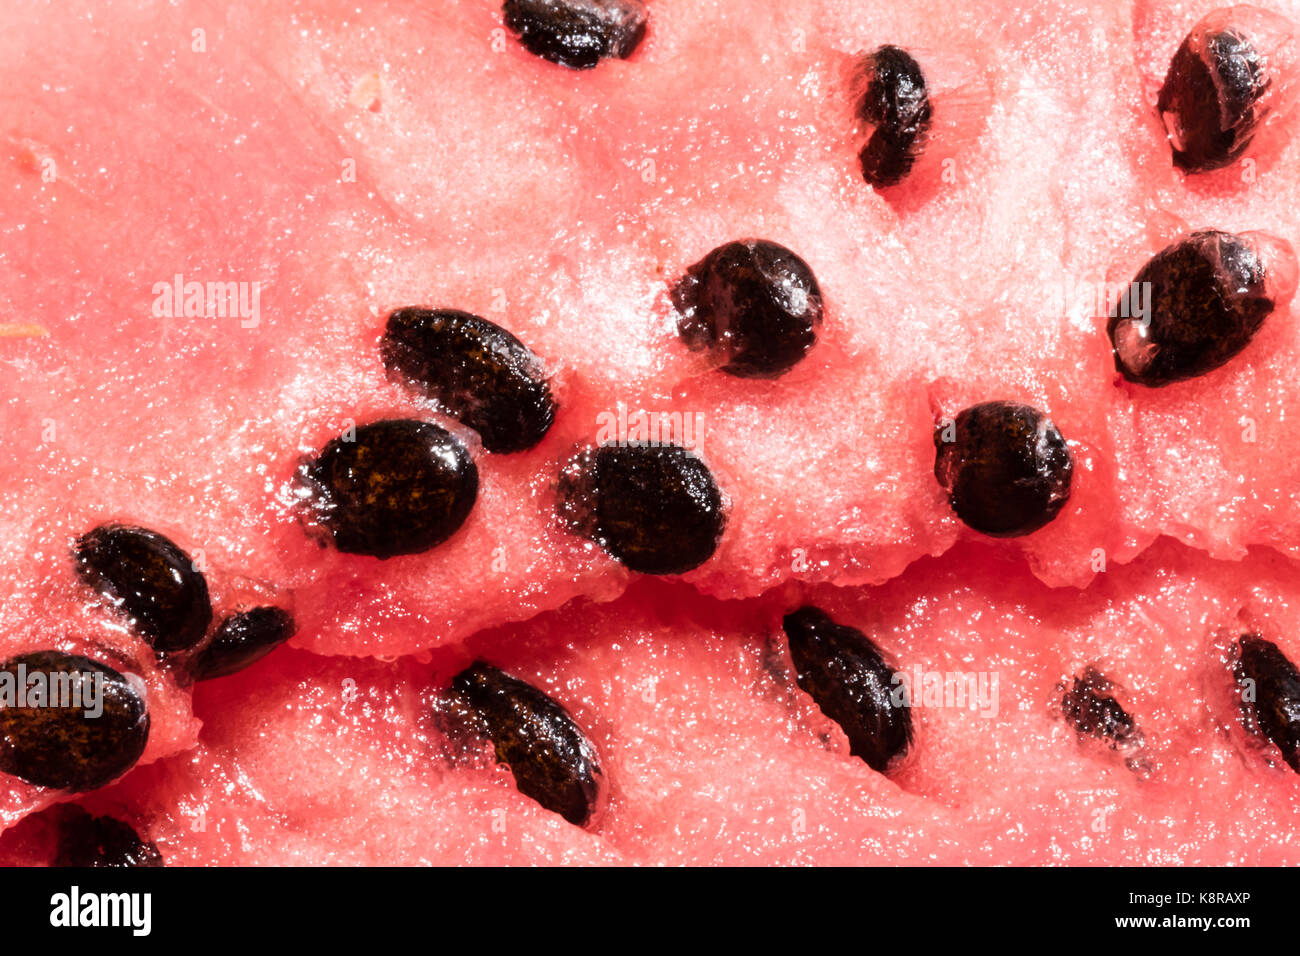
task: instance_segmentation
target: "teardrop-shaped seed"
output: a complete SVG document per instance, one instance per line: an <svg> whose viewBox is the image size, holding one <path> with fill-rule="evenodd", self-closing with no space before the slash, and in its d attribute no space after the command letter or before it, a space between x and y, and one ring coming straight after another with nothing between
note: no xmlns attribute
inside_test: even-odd
<svg viewBox="0 0 1300 956"><path fill-rule="evenodd" d="M497 762L509 765L519 791L579 827L590 821L598 804L602 777L594 746L563 706L535 687L479 660L453 678L452 690L478 716L494 746Z"/></svg>
<svg viewBox="0 0 1300 956"><path fill-rule="evenodd" d="M1276 644L1255 634L1241 636L1237 643L1234 676L1241 694L1243 717L1248 729L1276 745L1283 759L1292 770L1300 774L1300 672Z"/></svg>
<svg viewBox="0 0 1300 956"><path fill-rule="evenodd" d="M911 744L913 733L911 716L904 688L895 678L895 671L886 662L879 648L860 630L837 623L818 607L806 606L784 616L784 625L799 687L810 695L824 714L838 724L848 737L852 752L877 771L884 772L892 759L905 753Z"/></svg>

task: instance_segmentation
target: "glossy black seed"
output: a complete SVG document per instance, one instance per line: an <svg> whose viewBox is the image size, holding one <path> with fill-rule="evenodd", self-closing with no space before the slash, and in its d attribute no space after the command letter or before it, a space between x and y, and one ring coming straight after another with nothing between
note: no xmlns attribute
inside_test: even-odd
<svg viewBox="0 0 1300 956"><path fill-rule="evenodd" d="M1060 432L1045 414L1032 406L997 400L973 406L961 412L954 421L939 423L934 436L936 448L935 477L948 493L951 506L961 520L974 529L990 536L1016 536L1030 533L1051 521L1069 500L1073 465L1071 454Z"/></svg>
<svg viewBox="0 0 1300 956"><path fill-rule="evenodd" d="M1072 726L1080 733L1106 741L1113 750L1134 740L1137 733L1137 724L1112 694L1113 688L1109 680L1093 668L1089 668L1073 679L1061 700L1062 711Z"/></svg>
<svg viewBox="0 0 1300 956"><path fill-rule="evenodd" d="M1244 33L1231 29L1206 32L1197 28L1184 39L1174 56L1157 101L1157 108L1172 145L1174 165L1190 173L1219 169L1234 162L1247 149L1266 114L1259 101L1272 84L1263 56Z"/></svg>
<svg viewBox="0 0 1300 956"><path fill-rule="evenodd" d="M88 658L55 651L43 651L16 656L0 664L0 770L41 786L72 791L92 790L106 784L133 766L146 746L150 723L146 704L139 691L118 671Z"/></svg>
<svg viewBox="0 0 1300 956"><path fill-rule="evenodd" d="M858 155L865 181L876 187L889 187L900 183L912 169L924 146L932 121L932 109L925 80L919 65L911 55L899 47L888 45L881 47L866 59L866 87L857 107L857 116L872 127L872 133Z"/></svg>
<svg viewBox="0 0 1300 956"><path fill-rule="evenodd" d="M605 550L631 570L652 574L678 574L691 570L706 561L715 551L725 523L721 494L708 467L693 453L676 445L607 445L584 452L561 475L558 511L571 530L597 541Z"/></svg>
<svg viewBox="0 0 1300 956"><path fill-rule="evenodd" d="M422 552L440 544L460 528L473 507L478 489L477 468L462 443L435 424L406 419L383 420L357 428L354 435L345 434L329 442L318 457L304 467L303 478L315 516L340 551L384 558Z"/></svg>
<svg viewBox="0 0 1300 956"><path fill-rule="evenodd" d="M823 713L838 724L848 736L852 753L880 772L884 772L892 758L905 753L913 740L911 714L899 683L894 682L894 672L874 643L862 631L837 623L817 607L806 606L784 616L784 624L799 687L811 696Z"/></svg>
<svg viewBox="0 0 1300 956"><path fill-rule="evenodd" d="M1127 380L1150 387L1159 387L1198 376L1223 365L1247 346L1275 305L1267 288L1268 269L1255 244L1240 235L1205 229L1165 248L1145 264L1112 312L1107 328L1118 370ZM1149 314L1142 313L1149 302Z"/></svg>
<svg viewBox="0 0 1300 956"><path fill-rule="evenodd" d="M221 623L211 641L188 662L189 672L196 681L225 676L243 669L262 658L291 637L295 630L293 618L286 610L272 606L262 606L227 616Z"/></svg>
<svg viewBox="0 0 1300 956"><path fill-rule="evenodd" d="M507 330L470 313L448 309L403 308L390 314L382 345L383 358L388 368L408 378L459 420L479 433L486 451L506 453L530 449L542 439L554 420L556 405L539 359Z"/></svg>
<svg viewBox="0 0 1300 956"><path fill-rule="evenodd" d="M765 240L746 239L720 245L691 267L672 291L672 300L679 313L678 332L692 350L708 350L724 372L744 378L769 378L779 376L799 362L814 345L824 310L820 289L808 264L788 248Z"/></svg>
<svg viewBox="0 0 1300 956"><path fill-rule="evenodd" d="M76 542L74 558L79 576L87 584L112 598L134 621L134 626L159 654L180 651L194 646L202 640L211 621L212 613L206 580L189 556L163 535L143 528L117 525L97 527Z"/></svg>
<svg viewBox="0 0 1300 956"><path fill-rule="evenodd" d="M627 58L645 36L647 10L642 0L507 0L504 4L504 22L529 52L557 64L578 69L588 69L596 66L604 58Z"/></svg>
<svg viewBox="0 0 1300 956"><path fill-rule="evenodd" d="M99 868L154 867L163 866L163 856L153 842L143 840L130 825L114 818L105 816L93 816L80 807L70 806L60 817L58 841L53 865L57 867Z"/></svg>
<svg viewBox="0 0 1300 956"><path fill-rule="evenodd" d="M598 804L602 774L593 745L563 706L536 688L479 659L452 680L452 691L476 714L494 746L497 762L509 765L519 791L577 826L589 822Z"/></svg>
<svg viewBox="0 0 1300 956"><path fill-rule="evenodd" d="M1257 635L1242 635L1237 644L1234 676L1242 696L1243 719L1248 729L1270 741L1278 747L1284 760L1290 768L1300 774L1300 674L1295 666L1275 644Z"/></svg>

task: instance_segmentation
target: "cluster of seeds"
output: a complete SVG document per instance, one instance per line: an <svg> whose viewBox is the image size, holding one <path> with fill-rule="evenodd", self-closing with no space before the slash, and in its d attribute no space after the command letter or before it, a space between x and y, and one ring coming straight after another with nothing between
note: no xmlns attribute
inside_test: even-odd
<svg viewBox="0 0 1300 956"><path fill-rule="evenodd" d="M79 576L86 585L110 599L164 663L174 667L184 679L199 680L231 673L258 660L292 636L295 627L290 613L275 606L252 607L228 615L213 629L213 611L206 578L193 559L167 537L150 529L120 525L103 525L82 536L74 547L74 562Z"/></svg>
<svg viewBox="0 0 1300 956"><path fill-rule="evenodd" d="M145 528L110 523L93 529L76 540L71 556L80 581L108 601L150 647L159 662L184 683L224 676L252 664L291 637L295 627L290 612L276 606L253 606L230 613L213 628L214 614L206 578L188 554L166 536ZM146 749L151 721L141 679L94 659L57 650L44 650L14 656L0 663L0 674L11 687L27 689L17 705L0 707L0 770L42 787L80 793L102 787L130 769ZM100 842L121 843L111 827L129 827L114 820L76 817L73 834L101 833ZM60 858L81 859L73 840ZM68 865L114 865L105 862Z"/></svg>
<svg viewBox="0 0 1300 956"><path fill-rule="evenodd" d="M475 505L479 484L477 464L462 440L436 423L388 418L335 438L299 470L306 520L338 551L388 559L432 550L460 530ZM1153 389L1205 374L1239 355L1278 304L1294 292L1296 265L1289 245L1267 236L1203 230L1155 254L1134 279L1153 288L1149 314L1138 317L1117 305L1106 328L1122 378ZM580 448L557 477L557 512L566 529L591 539L634 573L681 575L711 558L725 530L724 497L707 465L691 451L672 445L610 445ZM190 681L224 676L249 665L293 635L292 615L274 605L244 608L214 625L207 580L175 542L147 528L105 524L79 538L72 553L80 580L112 601L162 661ZM380 349L385 367L477 435L488 454L519 454L538 446L561 411L543 362L511 333L481 317L457 309L412 307L390 313ZM688 269L670 289L681 340L724 374L742 378L778 378L803 360L816 343L824 312L823 293L808 263L785 246L755 237L719 245ZM936 426L934 475L959 519L983 535L1026 535L1049 524L1069 503L1073 462L1067 441L1042 409L1001 398L972 406ZM124 674L88 658L48 651L11 658L0 670L92 675L105 682L105 715L94 722L67 708L0 708L0 769L42 786L78 792L101 786L134 765L148 741L149 715L140 691ZM519 790L578 826L591 823L600 800L602 774L594 746L564 707L536 688L478 660L453 678L446 697L467 717L469 732L491 741L497 761L510 766ZM1257 35L1220 10L1196 26L1176 52L1157 102L1177 167L1191 173L1221 168L1239 158L1269 115L1272 78ZM910 712L894 700L887 656L863 633L810 606L786 614L783 623L798 685L846 733L852 753L882 773L914 743ZM858 157L863 180L879 189L904 184L928 143L936 110L922 66L907 50L886 45L860 60L862 91L854 115L870 131ZM641 0L505 0L503 21L529 52L561 66L584 70L632 54L646 33L647 11ZM1253 634L1236 642L1233 679L1244 688L1242 723L1278 748L1287 764L1300 773L1300 674L1276 645ZM1077 733L1129 750L1143 737L1106 677L1090 668L1063 687L1058 709ZM162 857L122 822L70 811L58 860L85 865L151 865Z"/></svg>
<svg viewBox="0 0 1300 956"><path fill-rule="evenodd" d="M1152 287L1150 314L1134 317L1118 302L1107 327L1118 373L1138 386L1158 387L1206 374L1245 350L1265 319L1295 288L1295 258L1288 244L1268 236L1208 230L1191 234L1153 256L1134 279ZM811 268L792 249L752 237L721 245L691 267L671 291L681 338L690 349L707 352L717 370L742 378L777 378L802 360L814 344L823 316L823 295ZM570 529L593 538L633 571L678 574L706 560L722 531L721 501L705 466L683 449L655 455L617 447L589 450L572 463L560 482L560 511ZM934 474L958 518L975 530L995 538L1030 534L1052 521L1068 504L1073 470L1071 448L1046 412L1019 402L995 399L972 406L936 426ZM1157 106L1170 135L1175 165L1190 172L1220 168L1242 154L1268 110L1262 101L1272 82L1248 34L1232 24L1198 23L1174 58ZM822 610L807 606L785 616L784 625L798 684L846 733L852 753L883 773L914 741L910 713L893 699L890 668L882 651L860 630L835 622ZM859 155L862 177L875 188L895 187L907 178L927 143L935 110L921 65L901 47L883 46L862 60L863 90L855 115L870 131ZM1243 722L1280 748L1288 764L1300 771L1300 675L1276 646L1247 634L1237 644L1236 681L1255 692L1243 697ZM580 733L562 707L535 689L513 695L522 703L505 710L495 697L488 732L523 790L577 823L557 794L582 792L586 765L573 764L565 789L554 785L556 747L531 758L516 747L513 761L502 747L540 719L559 737ZM564 66L594 66L596 61L570 62L568 49L612 49L612 32L590 12L626 4L534 3L526 30L506 3L507 22L531 52ZM1090 667L1064 687L1058 709L1078 735L1103 740L1140 770L1143 735L1106 677ZM616 55L625 58L644 32L644 12L638 8L635 29ZM667 538L681 542L682 552L665 561L660 549ZM672 507L645 492L656 488L677 490ZM545 770L548 788L524 779ZM519 759L537 761L531 772L520 768ZM566 10L543 21L538 11ZM697 492L685 492L693 471Z"/></svg>

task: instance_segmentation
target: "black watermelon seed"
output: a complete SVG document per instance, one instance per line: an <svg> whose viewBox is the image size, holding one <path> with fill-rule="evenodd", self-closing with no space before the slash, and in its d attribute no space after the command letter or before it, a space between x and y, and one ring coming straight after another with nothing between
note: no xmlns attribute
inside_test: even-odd
<svg viewBox="0 0 1300 956"><path fill-rule="evenodd" d="M895 186L908 175L923 149L932 121L932 109L925 80L919 65L911 55L899 47L885 44L865 59L866 88L857 106L857 117L872 127L872 133L859 154L862 174L866 182L878 188Z"/></svg>
<svg viewBox="0 0 1300 956"><path fill-rule="evenodd" d="M907 752L913 738L912 718L905 698L898 697L901 685L894 682L894 673L877 646L860 630L834 622L823 610L807 605L786 615L783 622L799 687L811 696L822 712L841 727L849 739L852 753L878 772L884 772L892 759Z"/></svg>
<svg viewBox="0 0 1300 956"><path fill-rule="evenodd" d="M1278 747L1284 760L1291 769L1300 773L1300 674L1295 666L1275 644L1257 635L1242 635L1237 643L1234 676L1242 696L1243 720L1248 729L1270 741Z"/></svg>
<svg viewBox="0 0 1300 956"><path fill-rule="evenodd" d="M41 786L72 791L93 790L113 780L135 764L146 746L150 723L147 705L137 689L119 672L91 659L55 651L43 651L16 656L0 664L0 770ZM41 697L34 696L43 687Z"/></svg>
<svg viewBox="0 0 1300 956"><path fill-rule="evenodd" d="M225 676L245 668L263 657L292 636L295 630L293 618L286 610L272 606L263 606L229 615L221 623L211 641L194 655L188 664L189 672L195 680L204 680Z"/></svg>
<svg viewBox="0 0 1300 956"><path fill-rule="evenodd" d="M463 525L474 504L478 487L477 468L463 445L451 433L434 424L405 418L371 423L330 441L317 458L304 466L303 477L317 521L327 530L339 551L385 558L426 551L446 540Z"/></svg>
<svg viewBox="0 0 1300 956"><path fill-rule="evenodd" d="M1107 329L1112 344L1116 367L1125 379L1148 387L1160 387L1199 376L1219 367L1243 350L1276 306L1269 289L1269 266L1253 241L1241 235L1203 229L1162 250L1141 268L1129 289L1112 310ZM1141 314L1148 303L1149 314Z"/></svg>
<svg viewBox="0 0 1300 956"><path fill-rule="evenodd" d="M158 867L164 865L162 854L153 842L143 840L131 826L124 822L108 816L93 816L80 807L71 806L61 815L56 853L53 866L60 867L95 868Z"/></svg>
<svg viewBox="0 0 1300 956"><path fill-rule="evenodd" d="M596 66L604 58L627 58L642 40L646 29L647 11L643 0L507 0L504 4L504 22L530 53L555 63L577 69L588 69Z"/></svg>
<svg viewBox="0 0 1300 956"><path fill-rule="evenodd" d="M1245 34L1234 29L1208 30L1199 24L1183 41L1175 53L1157 101L1157 108L1171 144L1174 165L1187 172L1202 172L1221 168L1234 162L1247 149L1267 112L1259 101L1272 84L1263 55Z"/></svg>
<svg viewBox="0 0 1300 956"><path fill-rule="evenodd" d="M1112 694L1113 687L1110 681L1093 668L1088 668L1080 675L1073 678L1061 701L1062 711L1069 722L1079 733L1106 741L1113 750L1138 740L1138 729L1136 723Z"/></svg>
<svg viewBox="0 0 1300 956"><path fill-rule="evenodd" d="M213 617L206 580L189 556L164 535L142 528L117 525L100 526L77 540L74 553L78 574L84 582L112 598L134 621L135 627L159 654L185 650L199 644Z"/></svg>
<svg viewBox="0 0 1300 956"><path fill-rule="evenodd" d="M788 248L766 240L745 239L721 245L690 267L672 291L672 300L679 313L678 332L692 350L708 350L723 372L746 378L771 378L781 375L803 359L815 342L824 311L820 288L808 264Z"/></svg>
<svg viewBox="0 0 1300 956"><path fill-rule="evenodd" d="M474 314L450 309L403 308L390 314L381 348L386 367L406 377L468 427L478 431L486 451L506 453L530 449L542 439L554 420L556 405L539 359L508 331Z"/></svg>
<svg viewBox="0 0 1300 956"><path fill-rule="evenodd" d="M1044 413L1029 405L996 400L966 408L951 422L941 422L935 431L936 459L934 473L940 485L948 492L951 506L965 524L989 536L1007 537L1028 534L1050 522L1069 500L1073 466L1072 456L1060 432Z"/></svg>
<svg viewBox="0 0 1300 956"><path fill-rule="evenodd" d="M584 825L591 819L599 801L601 772L594 747L564 707L535 687L479 659L452 680L452 690L480 720L494 746L497 762L509 765L519 791L575 825Z"/></svg>
<svg viewBox="0 0 1300 956"><path fill-rule="evenodd" d="M606 445L586 451L573 460L561 476L558 511L570 529L592 539L629 569L648 574L680 574L699 566L714 553L725 525L722 497L710 470L695 454L677 445Z"/></svg>

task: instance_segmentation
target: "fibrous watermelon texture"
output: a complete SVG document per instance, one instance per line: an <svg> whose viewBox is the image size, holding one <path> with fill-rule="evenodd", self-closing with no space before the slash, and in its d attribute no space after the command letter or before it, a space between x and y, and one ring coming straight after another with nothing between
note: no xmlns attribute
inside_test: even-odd
<svg viewBox="0 0 1300 956"><path fill-rule="evenodd" d="M151 687L148 763L83 803L128 818L172 860L197 862L706 861L1258 861L1291 859L1290 846L1264 834L1291 809L1292 779L1230 705L1233 641L1256 631L1296 661L1288 584L1300 554L1300 457L1295 438L1294 207L1300 191L1290 108L1295 3L1226 19L1259 32L1272 86L1246 113L1247 141L1221 168L1190 172L1171 153L1168 65L1213 4L1013 2L998 17L973 4L811 1L754 11L718 3L578 4L603 10L598 62L551 63L498 3L46 3L22 0L0 12L8 201L0 208L4 410L12 452L0 466L0 560L9 573L6 650L112 646ZM198 735L183 667L164 659L73 571L74 541L115 522L163 533L204 571L217 623L256 605L292 611L295 646L193 692ZM1161 250L1210 229L1258 239L1267 315L1221 363L1155 389L1118 367L1115 299ZM918 707L908 753L883 776L855 758L790 670L778 622L805 603L862 632L903 672L1001 675L998 715ZM439 693L479 657L560 700L602 753L607 804L585 830L538 806L437 721ZM389 519L403 546L348 546L319 463L379 422L420 419L474 463L473 506L430 531ZM497 444L463 396L483 382L435 388L385 344L394 309L453 309L505 329L536 361L555 404L551 422L517 446ZM707 299L683 286L720 248L785 249L807 268L769 320L798 347L724 371L716 321L683 336ZM989 401L1029 408L1018 446L1038 480L1035 517L979 529L935 465L945 425ZM710 479L656 461L592 467L590 445L637 436L641 414L668 421ZM907 172L863 181L868 137L904 125ZM689 561L661 558L682 510L704 503ZM908 83L917 67L929 98L869 109L880 83ZM5 822L58 798L13 785ZM1057 711L1119 733L1088 750ZM364 513L393 488L377 480L350 488ZM407 482L393 500L403 506L436 486ZM1002 460L971 487L1006 487ZM557 515L557 501L577 488L577 514ZM1062 800L1086 820L1076 831L1060 818ZM414 832L432 814L446 821L435 837ZM358 780L386 780L379 801Z"/></svg>
<svg viewBox="0 0 1300 956"><path fill-rule="evenodd" d="M531 863L789 863L1294 864L1295 774L1239 725L1224 637L1259 629L1295 659L1300 596L1290 561L1265 550L1236 562L1216 562L1167 539L1068 600L985 545L963 545L876 587L781 592L740 604L700 596L686 585L641 581L611 605L577 605L437 651L427 662L325 658L287 649L234 677L199 686L194 711L206 723L197 748L146 767L82 801L92 813L125 818L172 863L304 864ZM570 712L595 746L605 778L598 818L586 828L575 827L521 794L487 748L465 748L436 721L438 691L477 656L543 689ZM781 626L782 612L807 600L867 630L911 689L914 747L886 776L850 754L847 737L798 687ZM1105 677L1141 739L1116 743L1079 730L1061 704L1090 669ZM9 859L33 839L20 832L0 842Z"/></svg>

